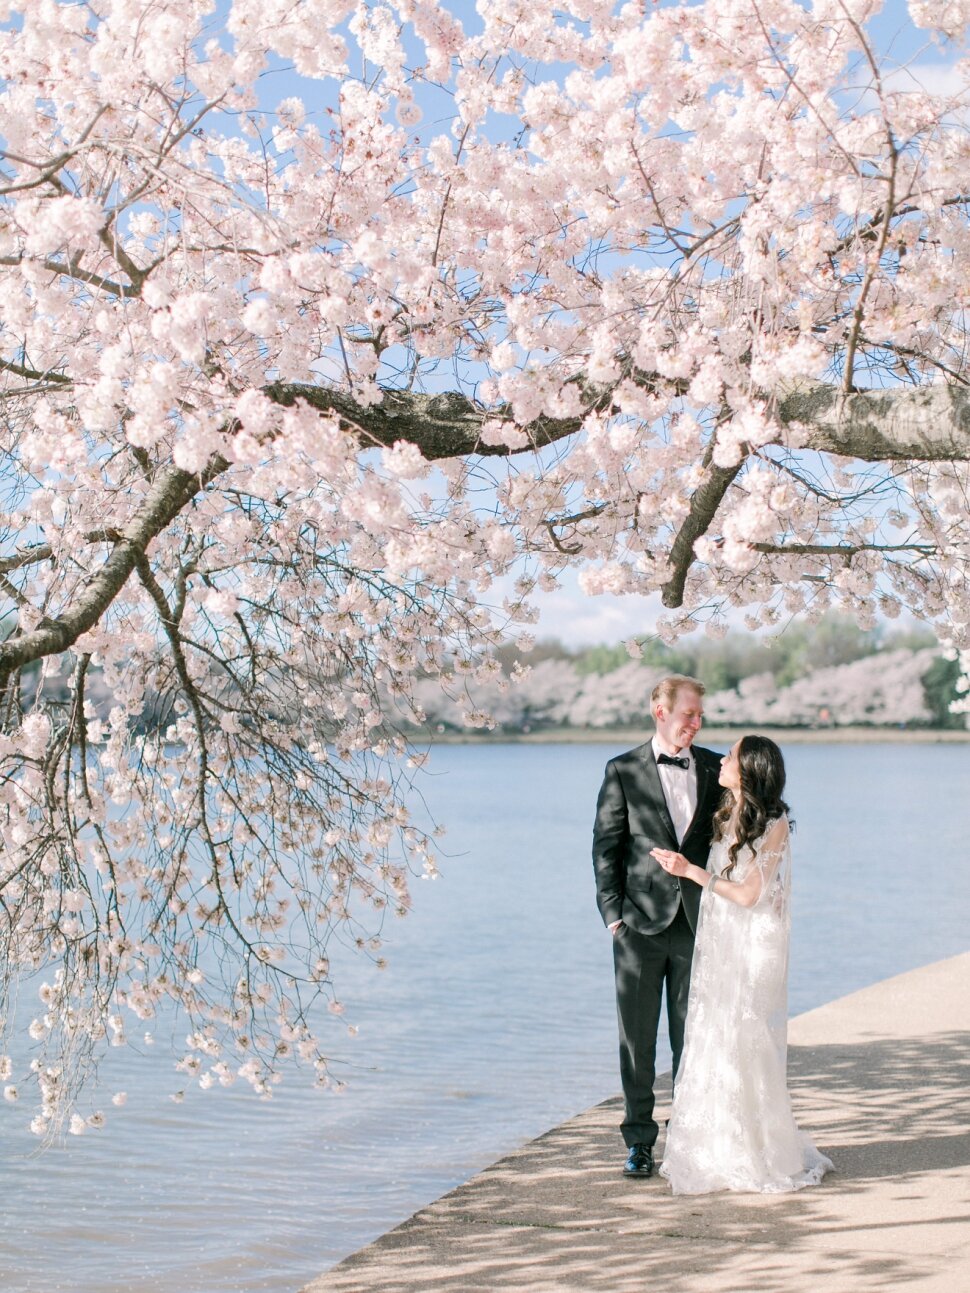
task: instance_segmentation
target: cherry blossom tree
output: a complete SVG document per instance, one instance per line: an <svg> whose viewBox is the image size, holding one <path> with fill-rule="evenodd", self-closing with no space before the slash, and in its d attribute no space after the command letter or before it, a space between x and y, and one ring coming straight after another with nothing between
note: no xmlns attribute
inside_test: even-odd
<svg viewBox="0 0 970 1293"><path fill-rule="evenodd" d="M340 1012L326 951L329 937L347 937L377 958L384 915L407 910L409 873L434 873L434 844L407 811L410 752L398 724L418 717L414 680L432 675L453 691L498 674L493 648L536 618L528 597L578 564L585 590L662 595L666 640L703 621L717 635L731 607L746 607L751 626L841 605L864 623L905 610L932 623L953 651L968 647L970 399L967 394L970 133L959 45L970 17L968 0L909 0L910 21L950 59L946 94L876 54L871 31L879 0L728 0L662 5L604 0L487 0L450 6L421 0L13 0L0 33L0 354L4 416L0 777L0 941L5 974L41 996L31 1023L40 1134L85 1122L73 1103L97 1048L173 1002L191 1022L182 1068L205 1086L243 1078L265 1094L291 1057L327 1084L326 1040L313 1025L318 997Z"/></svg>

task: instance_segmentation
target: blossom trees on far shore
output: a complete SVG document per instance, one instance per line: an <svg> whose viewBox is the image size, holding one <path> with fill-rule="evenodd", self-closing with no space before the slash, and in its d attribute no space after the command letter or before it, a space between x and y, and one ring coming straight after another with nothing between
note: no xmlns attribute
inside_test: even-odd
<svg viewBox="0 0 970 1293"><path fill-rule="evenodd" d="M901 648L879 651L841 665L818 668L786 683L767 670L747 676L735 687L710 687L705 696L705 725L743 727L799 728L882 727L929 728L949 719L947 726L962 726L962 717L939 712L948 679L936 677L946 662L935 647L914 650ZM580 672L573 660L546 659L536 664L518 686L510 688L493 681L469 686L476 707L491 714L496 736L524 733L561 734L604 729L651 730L650 690L670 670L661 665L628 661L604 673ZM469 730L463 719L463 703L448 696L434 680L419 681L415 691L433 728L449 735Z"/></svg>
<svg viewBox="0 0 970 1293"><path fill-rule="evenodd" d="M49 1134L70 1114L91 1054L171 1002L190 1020L182 1066L205 1086L243 1079L265 1094L290 1058L329 1082L314 1001L341 1012L325 949L345 937L377 958L385 915L408 910L408 874L435 872L434 843L407 812L410 752L398 721L417 717L416 677L494 678L496 647L511 633L527 648L532 594L578 564L586 591L661 595L667 641L701 621L717 635L735 607L755 626L841 606L864 624L905 610L932 623L951 651L968 647L968 183L963 0L910 0L911 22L951 60L943 94L875 53L871 27L879 0L723 0L660 6L602 0L359 3L355 0L12 0L0 36L0 355L5 469L0 581L8 631L0 649L0 955L6 976L29 981L38 1133ZM86 692L93 669L112 698L103 714Z"/></svg>

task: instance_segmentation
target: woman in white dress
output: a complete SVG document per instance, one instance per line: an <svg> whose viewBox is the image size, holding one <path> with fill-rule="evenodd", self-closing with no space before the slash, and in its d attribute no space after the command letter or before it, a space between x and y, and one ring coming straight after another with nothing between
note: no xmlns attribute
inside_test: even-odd
<svg viewBox="0 0 970 1293"><path fill-rule="evenodd" d="M787 1088L787 985L790 918L790 859L788 807L782 797L786 776L781 751L772 740L754 735L741 738L722 762L720 780L726 792L716 818L708 871L691 863L679 853L657 849L652 854L665 870L704 887L695 942L685 1039L661 1171L677 1194L700 1194L714 1191L785 1192L816 1184L833 1165L795 1124Z"/></svg>

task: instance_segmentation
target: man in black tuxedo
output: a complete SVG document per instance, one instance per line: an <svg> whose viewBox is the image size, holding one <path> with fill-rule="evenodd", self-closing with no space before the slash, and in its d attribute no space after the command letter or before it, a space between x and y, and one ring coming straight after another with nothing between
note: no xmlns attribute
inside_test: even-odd
<svg viewBox="0 0 970 1293"><path fill-rule="evenodd" d="M675 1080L683 1045L694 938L702 888L667 874L650 854L655 847L676 850L701 867L706 867L711 843L712 820L721 796L718 780L722 756L692 744L702 722L704 685L695 679L675 674L659 681L650 698L657 731L653 740L608 762L599 796L593 837L593 857L599 909L613 936L620 1046L620 1066L625 1105L622 1133L629 1152L623 1173L630 1176L650 1177L658 1128L654 1115L655 1055L662 994L666 985L668 1027Z"/></svg>

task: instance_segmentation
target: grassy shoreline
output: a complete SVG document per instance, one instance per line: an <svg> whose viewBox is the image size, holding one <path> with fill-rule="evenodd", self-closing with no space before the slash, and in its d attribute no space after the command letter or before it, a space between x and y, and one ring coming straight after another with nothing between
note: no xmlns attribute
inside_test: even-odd
<svg viewBox="0 0 970 1293"><path fill-rule="evenodd" d="M699 745L731 743L741 735L757 731L772 738L780 745L805 743L908 744L961 744L970 742L970 729L905 729L884 727L771 728L748 725L741 727L712 726L703 728L698 739ZM533 732L447 732L424 736L432 744L605 744L629 748L652 738L653 730L645 728L557 728ZM423 743L422 737L412 736L414 743Z"/></svg>

